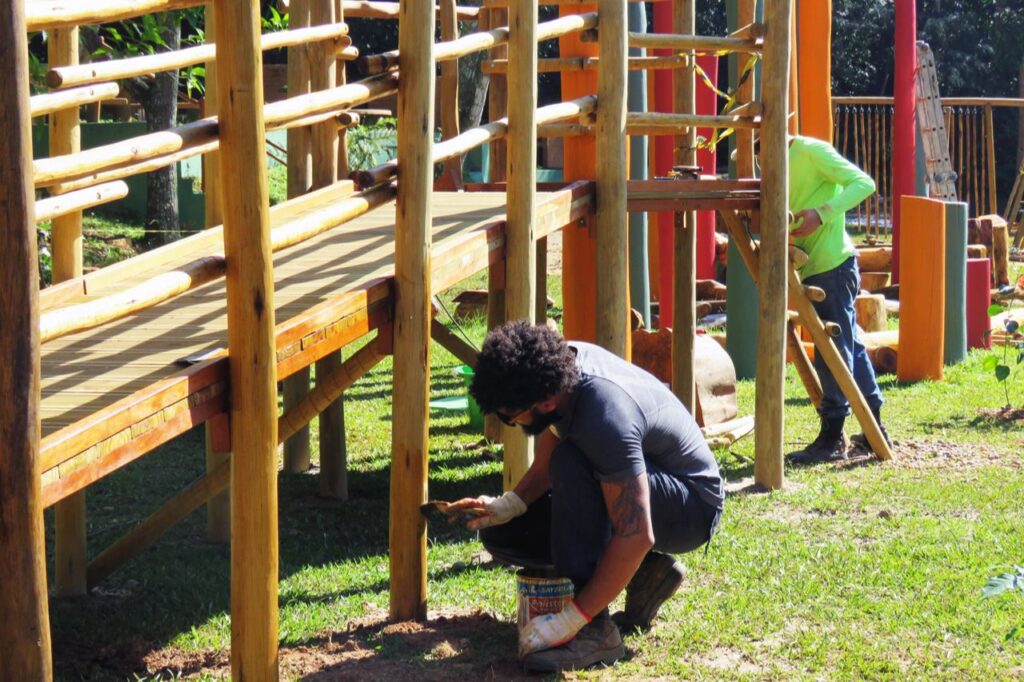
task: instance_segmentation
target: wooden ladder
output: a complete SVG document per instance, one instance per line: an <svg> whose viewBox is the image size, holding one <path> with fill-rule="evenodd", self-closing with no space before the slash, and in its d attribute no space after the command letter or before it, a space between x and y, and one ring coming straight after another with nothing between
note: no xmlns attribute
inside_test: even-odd
<svg viewBox="0 0 1024 682"><path fill-rule="evenodd" d="M956 186L957 174L953 171L950 158L948 139L939 91L934 56L928 43L917 41L916 102L916 113L926 165L926 179L929 197L951 201L956 201Z"/></svg>
<svg viewBox="0 0 1024 682"><path fill-rule="evenodd" d="M787 349L815 409L819 409L823 394L820 380L795 329L794 321L798 321L810 334L816 350L822 357L848 401L873 451L882 460L892 459L892 451L853 377L832 339L839 331L838 324L822 321L811 302L824 300L824 290L802 285L796 269L798 256L807 257L801 251L791 248L788 270L789 303L796 313L787 322ZM749 236L744 223L745 219L738 210L720 210L721 215L754 282L758 284L759 268L759 247Z"/></svg>

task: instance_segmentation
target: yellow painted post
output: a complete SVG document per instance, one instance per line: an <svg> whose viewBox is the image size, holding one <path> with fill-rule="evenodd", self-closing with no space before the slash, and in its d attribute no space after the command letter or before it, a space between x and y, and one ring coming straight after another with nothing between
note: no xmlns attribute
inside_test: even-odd
<svg viewBox="0 0 1024 682"><path fill-rule="evenodd" d="M790 60L791 0L766 0L766 35L764 43L763 112L761 133L762 161L761 202L761 232L759 270L759 329L757 351L755 414L755 482L768 488L777 489L783 486L784 387L788 286L788 162L787 121Z"/></svg>
<svg viewBox="0 0 1024 682"><path fill-rule="evenodd" d="M219 0L216 42L218 47L221 173L245 191L223 192L224 239L227 262L227 308L232 423L245 426L232 432L234 456L231 465L232 543L231 588L232 674L235 681L278 679L278 640L277 407L272 258L264 140L262 64L260 45L259 5L245 0Z"/></svg>
<svg viewBox="0 0 1024 682"><path fill-rule="evenodd" d="M596 224L597 251L597 344L625 358L627 349L629 310L626 283L628 279L627 266L626 137L627 25L626 0L603 0L598 4L599 24L598 105L595 137L597 165L596 193L597 197Z"/></svg>
<svg viewBox="0 0 1024 682"><path fill-rule="evenodd" d="M58 502L55 506L55 591L58 596L80 596L86 593L86 493L85 489ZM82 212L76 211L52 220L52 282L56 283L82 276L83 270L82 239ZM49 115L49 151L51 157L79 152L81 148L78 107L72 107ZM48 60L51 67L78 64L79 32L77 27L54 29L48 33Z"/></svg>
<svg viewBox="0 0 1024 682"><path fill-rule="evenodd" d="M4 434L3 455L0 459L0 477L5 491L0 496L0 604L3 614L0 618L0 680L50 680L52 676L42 505L40 494L40 381L38 255L34 209L28 64L24 2L0 3L0 61L6 70L0 85L0 184L4 194L0 206L0 267L4 274L4 294L0 299L0 348L5 362L0 363L0 395L4 395L4 409L0 410L0 433Z"/></svg>
<svg viewBox="0 0 1024 682"><path fill-rule="evenodd" d="M391 587L390 617L397 620L426 618L426 525L418 507L426 500L427 482L430 358L430 302L431 196L433 180L432 154L434 122L435 64L433 54L435 23L435 4L421 0L400 0L399 51L402 56L398 100L398 150L399 175L395 245L394 362L393 383L392 450L389 539Z"/></svg>

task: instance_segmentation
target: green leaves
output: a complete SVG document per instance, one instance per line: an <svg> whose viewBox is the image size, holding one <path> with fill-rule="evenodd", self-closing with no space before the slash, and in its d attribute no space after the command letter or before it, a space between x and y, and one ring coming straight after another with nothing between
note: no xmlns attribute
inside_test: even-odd
<svg viewBox="0 0 1024 682"><path fill-rule="evenodd" d="M997 380L1001 382L1006 380L1011 374L1011 370L1009 366L1002 364L998 364L995 369L995 375Z"/></svg>
<svg viewBox="0 0 1024 682"><path fill-rule="evenodd" d="M989 306L987 310L988 317L994 317L1006 311L1005 307L997 303Z"/></svg>

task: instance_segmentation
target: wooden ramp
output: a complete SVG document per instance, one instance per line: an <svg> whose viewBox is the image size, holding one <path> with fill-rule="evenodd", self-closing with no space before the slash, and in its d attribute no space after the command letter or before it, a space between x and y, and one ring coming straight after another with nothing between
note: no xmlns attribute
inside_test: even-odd
<svg viewBox="0 0 1024 682"><path fill-rule="evenodd" d="M43 347L42 425L43 504L49 505L95 481L195 425L226 411L226 296L223 278L141 312L95 329L54 340ZM275 255L274 266L278 377L284 377L390 321L394 254L395 203L391 202ZM436 293L504 258L505 196L503 192L435 193L433 200L432 288ZM220 249L220 231L215 229L85 277L84 288L61 303L75 303L115 293ZM539 193L537 239L594 211L590 184L577 183L560 190ZM274 208L274 227L296 220L328 203L352 195L351 183L340 183L309 198L301 198Z"/></svg>

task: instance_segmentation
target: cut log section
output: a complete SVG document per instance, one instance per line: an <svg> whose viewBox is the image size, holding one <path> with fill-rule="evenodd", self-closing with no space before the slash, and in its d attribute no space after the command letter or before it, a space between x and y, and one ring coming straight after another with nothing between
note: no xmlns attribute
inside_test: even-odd
<svg viewBox="0 0 1024 682"><path fill-rule="evenodd" d="M861 335L861 340L864 344L869 358L877 373L895 373L899 347L899 330L888 330L865 333Z"/></svg>
<svg viewBox="0 0 1024 682"><path fill-rule="evenodd" d="M885 297L880 294L860 294L855 300L856 319L859 326L866 332L878 332L887 330L887 311Z"/></svg>

